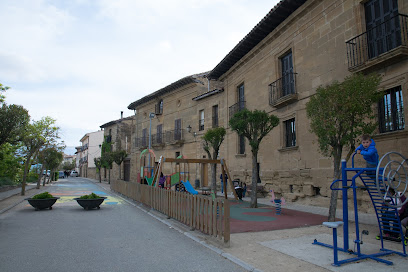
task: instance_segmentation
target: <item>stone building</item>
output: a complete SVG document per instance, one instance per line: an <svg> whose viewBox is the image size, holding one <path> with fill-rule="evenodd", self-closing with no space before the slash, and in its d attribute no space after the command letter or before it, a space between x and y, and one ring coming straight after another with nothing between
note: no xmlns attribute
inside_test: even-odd
<svg viewBox="0 0 408 272"><path fill-rule="evenodd" d="M340 81L352 73L361 72L365 74L375 72L382 75L381 89L385 90L383 100L377 105L379 126L374 136L380 155L392 150L407 155L407 132L404 124L407 114L404 110L402 101L407 99L408 77L407 48L408 38L407 25L408 3L402 0L368 1L344 0L339 1L323 0L294 1L285 0L277 4L229 53L210 73L208 77L223 81L228 110L228 119L237 110L245 107L251 110L260 109L280 117L280 125L271 132L261 144L261 150L259 154L259 170L262 184L292 201L301 200L310 203L327 205L330 194L330 185L333 179L333 167L332 158L323 157L319 152L316 138L309 130L309 122L306 115L305 105L319 86L330 84L335 80ZM251 168L251 155L249 146L235 133L229 131L227 138L227 160L233 162L230 167L234 177L250 182Z"/></svg>
<svg viewBox="0 0 408 272"><path fill-rule="evenodd" d="M378 112L378 127L373 136L380 155L392 150L408 155L408 140L405 122L407 115L403 102L407 100L408 76L408 2L401 0L371 0L367 1L353 0L282 0L238 43L212 71L183 78L130 104L128 108L135 111L132 150L130 156L130 180L136 180L140 166L140 152L151 146L157 156L174 157L183 155L189 158L205 158L201 137L210 127L221 126L227 128L227 136L221 147L220 156L226 159L232 176L248 184L251 182L251 152L247 141L228 129L228 122L234 113L244 108L263 110L280 118L280 124L262 141L258 159L261 184L290 201L297 201L314 205L328 206L330 195L330 185L333 179L333 158L323 156L319 151L316 137L310 131L309 121L306 115L306 104L319 86L330 84L335 80L341 81L350 74L360 72L365 74L376 72L382 75L381 90L385 96L377 105L373 105ZM205 180L209 170L190 166L191 179ZM174 171L173 165L167 165L166 174ZM363 198L362 207L368 210L369 206Z"/></svg>
<svg viewBox="0 0 408 272"><path fill-rule="evenodd" d="M150 147L154 150L157 162L160 156L175 158L181 155L187 158L208 158L202 146L201 138L208 128L217 127L225 122L227 104L224 98L224 91L220 82L216 81L209 81L206 77L207 73L203 73L185 77L161 89L130 104L128 108L135 111L136 125L134 133L135 137L134 153L131 177L137 177L141 164L140 152ZM208 185L208 166L203 166L202 170L199 165L189 165L190 182L200 180L202 186ZM172 174L177 166L165 164L163 174Z"/></svg>
<svg viewBox="0 0 408 272"><path fill-rule="evenodd" d="M111 144L111 151L125 150L127 157L120 166L114 162L112 165L111 173L111 178L121 179L126 181L130 181L130 161L132 149L132 131L134 131L134 116L123 118L123 112L121 112L121 118L104 124L99 127L104 130L104 142ZM109 177L109 169L102 169L101 175L102 179L107 180Z"/></svg>

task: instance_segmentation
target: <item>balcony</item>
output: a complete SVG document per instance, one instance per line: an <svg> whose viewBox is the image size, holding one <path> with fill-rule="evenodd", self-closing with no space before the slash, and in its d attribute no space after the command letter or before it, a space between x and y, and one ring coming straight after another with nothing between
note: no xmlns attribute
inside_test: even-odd
<svg viewBox="0 0 408 272"><path fill-rule="evenodd" d="M348 70L352 72L367 72L378 67L384 67L384 65L389 65L408 57L408 15L399 14L383 23L353 38L346 42L348 65Z"/></svg>
<svg viewBox="0 0 408 272"><path fill-rule="evenodd" d="M229 107L229 118L231 119L235 114L236 113L244 109L245 109L245 101L239 101L239 102Z"/></svg>
<svg viewBox="0 0 408 272"><path fill-rule="evenodd" d="M164 133L158 134L156 133L151 135L151 145L154 147L163 147L167 144L170 145L174 145L178 144L180 145L184 143L184 132L181 128L177 130L165 131ZM135 139L135 147L140 149L144 149L148 148L149 141L149 137L141 137Z"/></svg>
<svg viewBox="0 0 408 272"><path fill-rule="evenodd" d="M287 74L270 84L269 85L269 104L274 107L279 108L285 106L298 100L298 96L296 90L296 77L297 73L287 73Z"/></svg>

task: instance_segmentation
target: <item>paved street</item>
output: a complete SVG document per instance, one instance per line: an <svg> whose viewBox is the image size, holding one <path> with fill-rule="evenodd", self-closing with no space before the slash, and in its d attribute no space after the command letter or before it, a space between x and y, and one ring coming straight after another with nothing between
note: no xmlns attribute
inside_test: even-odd
<svg viewBox="0 0 408 272"><path fill-rule="evenodd" d="M81 178L70 178L58 182L46 188L52 195L61 197L51 210L36 211L25 201L0 215L0 271L107 271L244 271L242 267L238 266L165 224L148 215L140 209L105 190L97 184ZM80 207L72 198L93 192L108 197L105 201L100 210L91 210L87 211Z"/></svg>

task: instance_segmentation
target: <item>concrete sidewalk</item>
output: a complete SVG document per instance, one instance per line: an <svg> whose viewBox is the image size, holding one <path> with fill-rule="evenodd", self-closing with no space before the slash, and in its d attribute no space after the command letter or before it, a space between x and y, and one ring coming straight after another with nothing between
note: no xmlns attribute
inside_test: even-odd
<svg viewBox="0 0 408 272"><path fill-rule="evenodd" d="M393 262L394 264L390 266L369 259L356 262L337 267L331 265L334 258L332 249L312 244L314 240L333 245L332 230L321 225L308 227L270 231L241 233L231 234L230 248L224 247L199 231L192 231L186 226L173 219L169 219L159 212L126 198L122 198L132 205L143 210L149 215L184 234L187 238L191 239L237 264L241 266L248 271L355 271L363 272L384 271L405 271L408 264L408 258L393 254L382 258ZM359 213L360 231L368 230L369 234L362 237L361 251L365 254L380 253L381 243L374 238L378 233L377 221L375 215ZM20 196L20 188L6 194L4 192L0 193L0 214L22 202L25 198L46 190L44 186L39 190L33 189L36 185L31 185L25 196ZM324 208L291 203L287 203L282 209L290 209L323 215L328 215L328 209ZM350 248L356 250L354 245L355 233L354 215L350 212ZM401 244L385 241L384 247L401 252L402 248ZM96 180L88 179L106 190L110 191L110 185L106 182L100 183ZM269 198L258 198L258 203L274 206ZM356 255L339 252L339 260L351 258ZM338 231L339 248L343 242L343 228ZM338 209L337 216L342 219L342 211ZM249 202L249 197L243 199ZM4 197L9 194L13 195Z"/></svg>

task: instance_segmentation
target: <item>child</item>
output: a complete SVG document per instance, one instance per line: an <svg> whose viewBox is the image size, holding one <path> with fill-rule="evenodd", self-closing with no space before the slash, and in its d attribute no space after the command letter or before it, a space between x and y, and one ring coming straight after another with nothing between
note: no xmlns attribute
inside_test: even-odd
<svg viewBox="0 0 408 272"><path fill-rule="evenodd" d="M379 161L379 157L375 144L374 140L371 139L369 135L362 135L362 144L358 147L356 149L357 154L361 154L366 162L366 167L369 168L377 168L377 166Z"/></svg>

